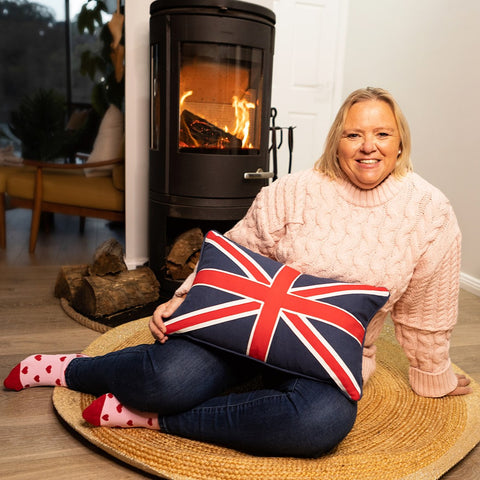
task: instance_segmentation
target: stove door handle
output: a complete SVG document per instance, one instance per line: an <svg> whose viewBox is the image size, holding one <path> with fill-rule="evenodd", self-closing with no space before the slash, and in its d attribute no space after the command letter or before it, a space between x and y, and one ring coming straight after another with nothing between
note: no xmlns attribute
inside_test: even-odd
<svg viewBox="0 0 480 480"><path fill-rule="evenodd" d="M260 168L255 172L244 172L244 179L249 180L267 179L275 177L273 172L265 172Z"/></svg>

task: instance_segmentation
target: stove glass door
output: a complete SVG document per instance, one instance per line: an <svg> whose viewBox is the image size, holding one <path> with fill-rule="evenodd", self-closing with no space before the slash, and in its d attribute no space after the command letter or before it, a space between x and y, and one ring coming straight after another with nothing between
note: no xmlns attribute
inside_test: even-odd
<svg viewBox="0 0 480 480"><path fill-rule="evenodd" d="M178 148L180 152L203 153L213 154L258 155L260 150L261 132L261 116L263 75L262 68L262 49L234 45L186 42L181 44L180 54L179 106Z"/></svg>

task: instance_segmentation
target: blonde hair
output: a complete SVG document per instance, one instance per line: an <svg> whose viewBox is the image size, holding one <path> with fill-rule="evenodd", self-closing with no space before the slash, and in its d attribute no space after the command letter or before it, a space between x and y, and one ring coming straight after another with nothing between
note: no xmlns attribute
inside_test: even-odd
<svg viewBox="0 0 480 480"><path fill-rule="evenodd" d="M413 169L410 157L411 147L411 141L410 130L406 119L397 103L389 92L380 88L368 87L363 89L359 89L353 92L348 96L339 110L327 136L324 152L315 164L314 168L332 178L339 178L344 176L338 161L337 152L338 146L344 130L345 121L350 108L355 104L364 101L383 101L389 105L394 115L398 128L400 139L400 153L397 160L396 165L392 173L397 178L401 177Z"/></svg>

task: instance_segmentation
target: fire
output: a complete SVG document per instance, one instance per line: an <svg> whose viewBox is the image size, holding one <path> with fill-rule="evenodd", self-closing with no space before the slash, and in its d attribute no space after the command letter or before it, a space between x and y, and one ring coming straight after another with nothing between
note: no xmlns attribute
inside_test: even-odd
<svg viewBox="0 0 480 480"><path fill-rule="evenodd" d="M236 121L235 128L232 134L236 136L242 140L242 148L244 148L247 143L249 134L250 123L248 109L255 109L255 104L244 100L240 100L237 96L233 96L232 101L232 106L235 110L235 117Z"/></svg>
<svg viewBox="0 0 480 480"><path fill-rule="evenodd" d="M234 127L230 134L232 136L237 137L239 144L241 141L241 148L253 148L250 142L248 143L249 139L250 125L250 117L249 110L255 109L255 104L244 99L241 99L237 96L233 96L231 105L234 110ZM184 111L184 103L186 99L194 94L193 90L189 90L182 94L179 102L180 112ZM221 126L216 124L215 120L203 118L208 122L217 127ZM227 125L222 127L224 132L229 133L229 129ZM195 146L199 146L197 142L193 139Z"/></svg>
<svg viewBox="0 0 480 480"><path fill-rule="evenodd" d="M183 106L185 99L194 94L192 90L190 90L183 94L180 100L180 111Z"/></svg>

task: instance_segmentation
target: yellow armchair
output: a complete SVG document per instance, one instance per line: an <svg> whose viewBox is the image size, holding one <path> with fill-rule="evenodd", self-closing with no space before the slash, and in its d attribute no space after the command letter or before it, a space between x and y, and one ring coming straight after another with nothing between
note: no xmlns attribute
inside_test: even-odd
<svg viewBox="0 0 480 480"><path fill-rule="evenodd" d="M91 217L100 218L112 221L124 221L125 213L124 158L117 158L110 160L77 164L62 164L25 160L24 164L28 167L33 167L33 171L18 172L7 176L5 191L12 207L32 209L32 216L30 233L29 252L34 253L40 224L40 217L42 212L60 213L82 217ZM111 173L106 176L86 176L82 170L103 169L107 166L113 167Z"/></svg>

